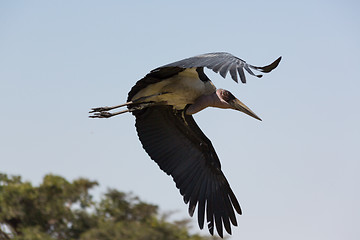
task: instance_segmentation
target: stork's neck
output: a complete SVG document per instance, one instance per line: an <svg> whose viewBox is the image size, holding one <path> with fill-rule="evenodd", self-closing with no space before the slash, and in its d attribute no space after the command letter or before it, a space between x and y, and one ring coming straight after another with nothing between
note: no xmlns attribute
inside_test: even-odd
<svg viewBox="0 0 360 240"><path fill-rule="evenodd" d="M190 105L186 111L186 114L191 115L196 113L208 107L225 108L223 109L231 108L231 106L219 96L219 93L220 89L219 89L215 91L217 92L212 93L212 94L200 96L199 99L198 97L194 103L195 104Z"/></svg>

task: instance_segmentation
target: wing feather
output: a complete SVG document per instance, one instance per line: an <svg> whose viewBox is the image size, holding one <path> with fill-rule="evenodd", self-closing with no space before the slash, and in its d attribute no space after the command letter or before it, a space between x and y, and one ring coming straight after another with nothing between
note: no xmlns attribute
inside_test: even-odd
<svg viewBox="0 0 360 240"><path fill-rule="evenodd" d="M242 83L246 83L246 79L245 74L243 68L237 68L240 78Z"/></svg>
<svg viewBox="0 0 360 240"><path fill-rule="evenodd" d="M199 178L195 183L192 193L190 194L189 211L190 216L194 216L193 215L194 212L198 201L200 201L199 196L202 188L203 190L204 186L204 180L207 178L204 178L204 173L206 172L202 172L199 174ZM205 186L206 188L206 184L205 182Z"/></svg>
<svg viewBox="0 0 360 240"><path fill-rule="evenodd" d="M236 69L237 71L237 69L235 65L230 65L230 70L229 68L230 74L233 80L237 83L238 83L238 77Z"/></svg>
<svg viewBox="0 0 360 240"><path fill-rule="evenodd" d="M241 83L246 83L246 77L244 71L244 69L251 75L258 77L263 76L260 74L255 74L251 69L265 73L268 73L277 67L282 58L280 57L272 63L266 66L260 67L254 66L247 63L243 60L234 56L231 54L223 52L219 52L215 53L210 53L196 56L168 64L153 70L135 84L128 94L128 102L141 90L151 85L176 75L188 68L200 68L203 76L205 80L209 80L203 72L201 68L207 67L217 73L219 72L224 79L229 71L232 79L237 82L240 77Z"/></svg>
<svg viewBox="0 0 360 240"><path fill-rule="evenodd" d="M229 62L224 64L223 64L220 69L220 75L224 78L226 77L227 73L228 73L230 68L231 68L232 64Z"/></svg>
<svg viewBox="0 0 360 240"><path fill-rule="evenodd" d="M266 73L270 72L277 67L282 58L280 57L272 63L266 66L260 67L254 66L247 63L243 60L229 53L223 52L217 52L215 53L209 53L196 56L188 58L168 64L154 70L152 71L157 71L162 68L173 67L185 68L202 67L206 67L213 70L216 74L220 70L221 75L224 79L229 71L230 71L232 79L237 83L237 75L235 69L237 69L241 79L244 84L246 81L245 75L240 75L244 68L252 75L257 77L261 77L263 75L258 75L253 73L249 68Z"/></svg>
<svg viewBox="0 0 360 240"><path fill-rule="evenodd" d="M216 153L210 141L202 132L195 122L192 116L183 114L184 111L175 110L170 106L153 106L134 113L136 117L136 127L139 138L144 148L149 155L159 166L163 171L172 176L175 183L184 199L185 203L189 203L189 214L192 216L197 206L199 228L203 228L204 220L206 211L209 232L213 234L215 224L218 233L222 238L223 234L223 226L228 233L231 234L231 227L230 223L236 222L234 209L238 212L237 206L239 205L221 169L220 163Z"/></svg>

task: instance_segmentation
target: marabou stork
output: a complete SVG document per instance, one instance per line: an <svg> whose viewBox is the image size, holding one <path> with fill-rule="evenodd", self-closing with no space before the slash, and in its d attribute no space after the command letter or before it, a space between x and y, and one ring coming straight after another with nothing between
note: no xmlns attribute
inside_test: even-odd
<svg viewBox="0 0 360 240"><path fill-rule="evenodd" d="M126 112L131 112L136 118L135 124L138 135L143 147L148 154L159 166L165 172L172 177L186 204L189 203L189 213L192 217L196 206L198 210L198 223L201 230L204 224L205 211L209 232L213 235L215 225L219 236L223 238L223 226L230 235L231 233L231 224L237 226L234 209L238 214L242 213L239 203L222 171L220 162L211 142L201 130L191 116L207 107L227 108L241 111L257 119L261 120L256 114L227 90L216 88L204 72L204 67L211 69L225 78L229 71L233 81L238 82L238 74L242 83L246 82L244 69L250 74L257 77L263 77L253 73L252 69L267 73L277 67L282 57L267 66L261 67L254 66L228 53L219 52L200 55L165 65L153 70L135 84L128 94L128 98L125 104L109 107L94 108L89 112L94 114L91 118L108 118ZM127 110L112 113L108 110L127 106Z"/></svg>

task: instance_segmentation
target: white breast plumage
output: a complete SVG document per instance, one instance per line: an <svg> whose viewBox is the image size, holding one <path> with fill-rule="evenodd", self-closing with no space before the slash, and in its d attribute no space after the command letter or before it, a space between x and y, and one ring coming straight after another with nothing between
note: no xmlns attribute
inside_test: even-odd
<svg viewBox="0 0 360 240"><path fill-rule="evenodd" d="M151 85L139 91L132 99L133 101L142 97L154 96L146 99L146 101L161 102L166 102L167 105L172 105L176 109L183 109L187 104L192 103L200 96L209 94L214 93L216 89L210 80L206 82L201 81L195 68L189 68L172 77ZM165 93L167 94L155 95L158 93Z"/></svg>

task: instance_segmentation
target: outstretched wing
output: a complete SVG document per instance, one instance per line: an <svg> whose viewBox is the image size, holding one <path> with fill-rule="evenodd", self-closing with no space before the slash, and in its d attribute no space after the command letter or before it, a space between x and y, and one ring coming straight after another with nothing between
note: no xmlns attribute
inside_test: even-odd
<svg viewBox="0 0 360 240"><path fill-rule="evenodd" d="M209 80L203 71L204 66L210 69L217 73L219 72L224 79L229 71L232 78L235 82L238 82L238 74L243 83L246 83L246 79L244 69L253 76L262 77L262 75L257 75L253 73L252 69L266 73L270 72L277 67L282 58L280 57L269 65L262 67L258 67L248 64L243 60L234 56L231 54L223 52L213 53L204 54L174 62L155 69L150 72L143 78L139 80L129 93L127 101L130 101L136 93L150 85L172 77L183 71L187 68L198 68L199 77L204 81Z"/></svg>
<svg viewBox="0 0 360 240"><path fill-rule="evenodd" d="M151 107L133 113L136 117L136 127L139 138L144 148L149 155L159 166L163 171L172 176L177 188L179 189L184 198L185 203L189 203L189 214L192 216L197 205L198 208L198 222L201 229L203 228L206 209L207 222L210 233L213 234L214 222L218 233L222 238L223 234L223 225L229 234L231 234L231 226L230 221L235 227L237 224L234 209L241 215L241 208L224 175L221 170L220 162L214 149L210 141L203 133L197 125L192 116L183 114L184 110L175 110L170 106L157 106Z"/></svg>
<svg viewBox="0 0 360 240"><path fill-rule="evenodd" d="M244 69L250 74L257 77L262 77L262 75L258 75L253 73L252 69L260 71L264 73L270 72L277 67L282 58L280 57L269 65L263 67L259 67L251 65L247 63L243 60L234 56L231 54L223 52L219 52L215 53L210 53L204 54L189 58L165 65L152 71L157 71L162 68L171 67L189 68L198 67L206 67L212 70L217 73L219 72L221 76L225 78L229 71L232 78L235 82L238 82L238 73L241 80L244 84L246 81L245 75L244 73Z"/></svg>

